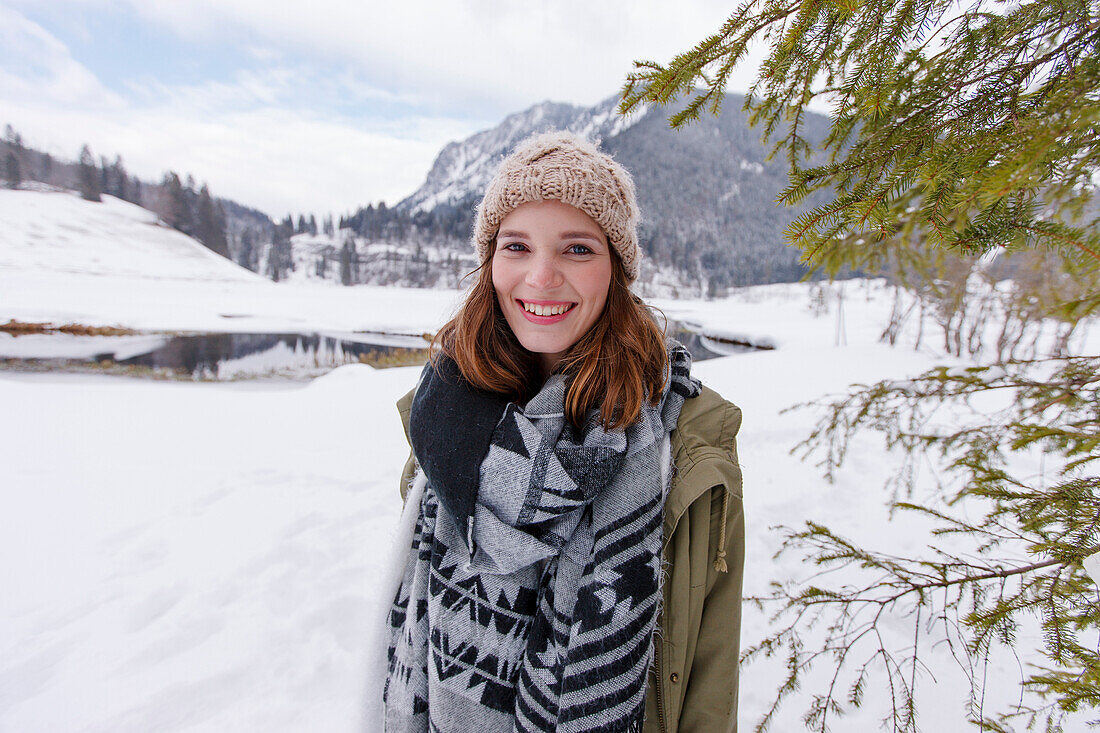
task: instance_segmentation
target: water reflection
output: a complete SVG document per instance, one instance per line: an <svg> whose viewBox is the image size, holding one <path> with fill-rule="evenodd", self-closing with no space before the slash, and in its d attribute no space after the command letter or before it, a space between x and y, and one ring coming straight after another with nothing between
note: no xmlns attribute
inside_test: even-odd
<svg viewBox="0 0 1100 733"><path fill-rule="evenodd" d="M295 334L291 333L273 334L226 333L171 335L147 334L123 336L74 336L66 334L33 334L16 337L0 332L0 359L33 367L61 369L90 365L132 373L220 380L276 376L308 378L348 363L365 363L379 367L421 364L426 357L427 342L420 336L400 334L331 334L325 333Z"/></svg>
<svg viewBox="0 0 1100 733"><path fill-rule="evenodd" d="M423 364L427 356L427 341L420 335L357 332L353 333L265 334L253 333L165 334L152 333L117 336L80 336L60 333L30 334L17 337L0 332L0 358L10 366L51 370L80 369L92 366L111 371L183 378L226 380L276 376L296 378L311 378L344 364L364 363L379 367ZM683 343L698 361L750 350L753 346L728 343L704 336L694 325L669 320L666 332Z"/></svg>

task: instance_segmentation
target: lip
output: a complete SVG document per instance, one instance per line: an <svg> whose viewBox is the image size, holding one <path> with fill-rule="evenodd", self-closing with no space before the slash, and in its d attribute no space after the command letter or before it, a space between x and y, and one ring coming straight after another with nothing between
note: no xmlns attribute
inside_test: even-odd
<svg viewBox="0 0 1100 733"><path fill-rule="evenodd" d="M536 324L545 325L556 323L565 319L576 309L576 303L572 301L554 301L527 299L517 299L515 301L522 315L529 321ZM523 303L545 306L566 305L572 306L563 313L549 316L539 316L525 309Z"/></svg>

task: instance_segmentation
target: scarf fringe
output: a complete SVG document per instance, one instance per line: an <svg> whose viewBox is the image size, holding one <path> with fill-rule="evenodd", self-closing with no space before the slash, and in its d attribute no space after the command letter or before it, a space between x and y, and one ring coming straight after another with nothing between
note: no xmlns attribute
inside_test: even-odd
<svg viewBox="0 0 1100 733"><path fill-rule="evenodd" d="M417 470L408 490L400 519L396 527L382 566L382 576L373 599L373 608L369 616L373 621L368 633L367 649L370 666L367 671L364 687L366 705L363 711L363 724L359 729L368 733L379 733L384 730L385 711L383 697L388 671L387 659L391 636L389 613L404 576L407 563L408 548L412 542L421 502L427 483L422 471Z"/></svg>

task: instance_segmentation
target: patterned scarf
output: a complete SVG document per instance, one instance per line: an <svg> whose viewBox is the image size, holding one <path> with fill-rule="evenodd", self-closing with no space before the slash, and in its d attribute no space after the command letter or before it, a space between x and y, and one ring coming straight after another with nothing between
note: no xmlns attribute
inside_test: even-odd
<svg viewBox="0 0 1100 733"><path fill-rule="evenodd" d="M690 356L680 344L669 341L670 378L657 406L644 405L640 420L624 430L604 431L595 409L579 431L564 418L566 378L555 374L523 408L472 389L449 359L424 370L409 421L413 446L426 482L403 579L390 610L389 672L384 694L387 733L583 732L641 730L646 680L652 657L652 637L659 609L662 520L668 470L667 442L685 399L699 394L699 382L690 377Z"/></svg>

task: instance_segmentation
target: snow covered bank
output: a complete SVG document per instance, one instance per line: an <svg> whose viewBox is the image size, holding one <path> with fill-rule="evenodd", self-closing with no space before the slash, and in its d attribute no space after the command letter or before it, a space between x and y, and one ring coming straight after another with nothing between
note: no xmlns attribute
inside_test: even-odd
<svg viewBox="0 0 1100 733"><path fill-rule="evenodd" d="M0 729L28 733L62 731L355 731L365 656L367 617L386 540L400 510L396 484L407 450L393 402L416 382L417 367L378 371L350 365L304 385L164 383L106 377L0 374L0 399L6 420L0 422L0 588ZM793 290L746 302L676 305L693 316L780 336L782 349L714 359L694 366L698 377L742 406L745 418L739 441L748 523L746 593L764 593L770 580L808 575L796 558L771 559L780 539L770 526L814 519L868 543L900 554L920 551L927 538L918 522L887 521L883 484L893 465L873 436L860 436L836 484L825 484L817 468L788 454L814 423L814 411L781 412L782 408L858 382L913 376L942 358L877 343L872 303L888 308L888 298L876 296L846 310L847 346L836 346L836 318L806 314L806 295ZM966 696L963 673L945 648L927 652L936 676L921 675L918 699L924 729L961 730ZM781 663L761 662L750 667L742 678L741 721L746 729L765 711L783 671ZM1013 696L1020 679L1016 660L997 657L990 664L991 695ZM875 730L885 700L872 694L861 711L841 721L837 730ZM803 704L795 700L781 711L773 730L799 731ZM767 619L747 606L743 636L747 644L763 635Z"/></svg>
<svg viewBox="0 0 1100 733"><path fill-rule="evenodd" d="M0 377L0 403L5 405L0 451L4 512L0 514L0 731L353 730L364 660L361 650L366 608L378 553L397 509L397 473L408 451L391 400L414 381L419 369L373 370L352 365L298 389L197 385L72 376Z"/></svg>
<svg viewBox="0 0 1100 733"><path fill-rule="evenodd" d="M88 376L0 374L0 623L0 731L38 732L357 731L368 619L387 538L400 510L396 484L407 450L393 402L414 384L419 368L380 370L348 365L306 384L189 384ZM745 478L748 594L763 594L774 579L804 578L813 572L794 557L772 559L781 539L770 526L815 520L879 550L917 555L928 540L924 526L908 517L889 521L883 484L896 463L872 434L859 435L834 485L823 482L819 469L789 454L816 421L814 410L781 411L792 404L843 391L850 383L909 378L936 364L962 364L927 349L889 348L877 342L891 307L891 295L879 282L847 282L815 294L807 284L751 288L722 301L658 301L669 317L696 323L705 334L774 342L779 348L696 363L693 372L745 411L738 447ZM0 260L0 319L120 325L141 329L249 332L361 330L418 333L439 328L460 296L458 292L275 284L191 270L160 251L140 272L101 271L88 259L79 271L28 268L15 259ZM924 730L965 730L966 677L950 650L941 645L921 652L931 671L919 674L918 710ZM749 666L741 680L741 726L747 730L766 710L784 671L781 659ZM1015 699L1023 665L1039 660L1024 653L1019 660L1000 654L989 661L989 702ZM881 689L870 687L863 709L833 725L835 730L876 730L886 708ZM804 698L783 707L771 730L800 731ZM761 638L768 625L764 614L746 606L743 635L746 644ZM0 238L0 252L33 245ZM911 639L912 628L899 624L886 632Z"/></svg>

